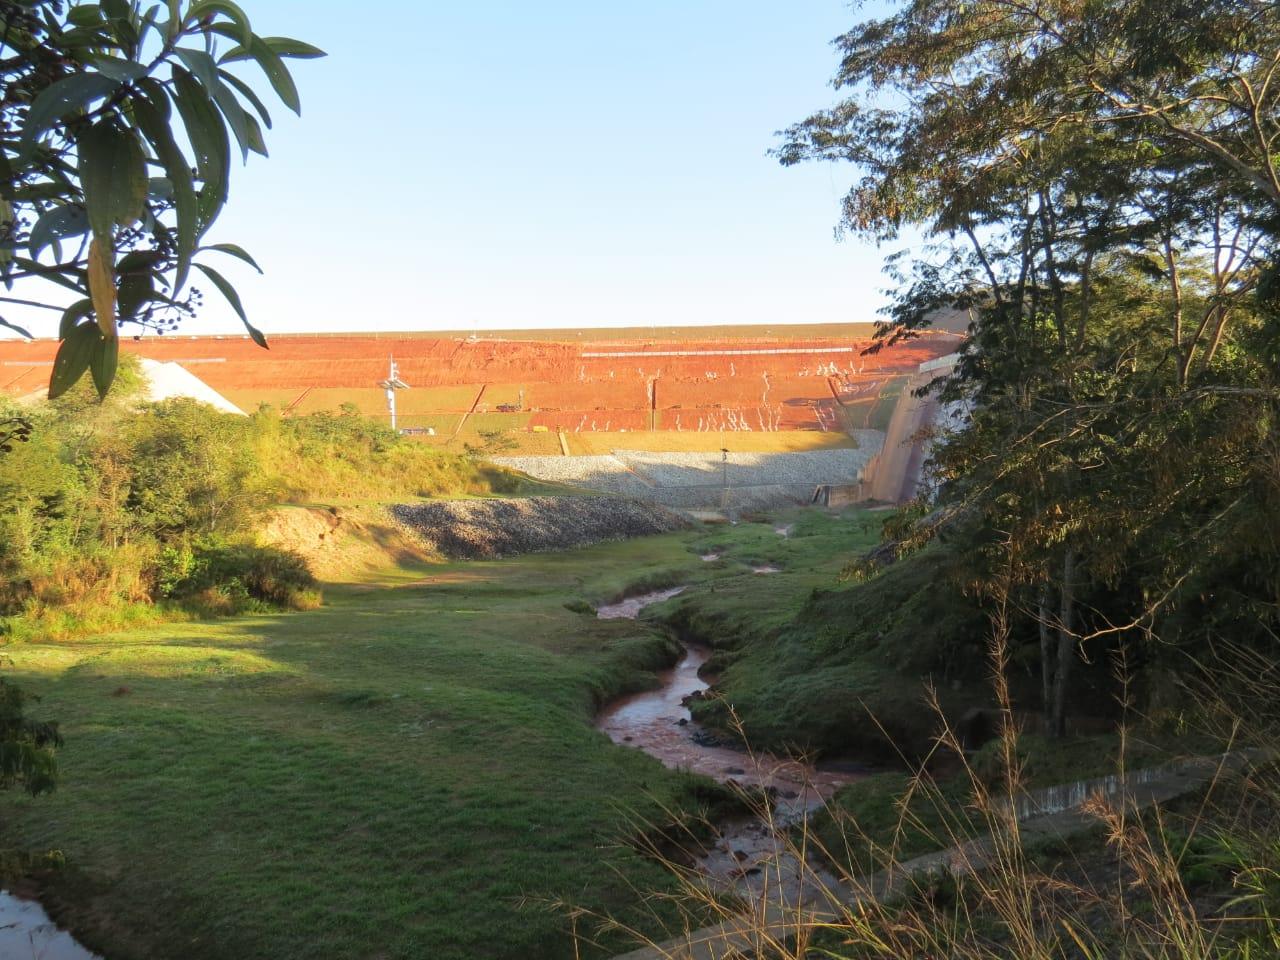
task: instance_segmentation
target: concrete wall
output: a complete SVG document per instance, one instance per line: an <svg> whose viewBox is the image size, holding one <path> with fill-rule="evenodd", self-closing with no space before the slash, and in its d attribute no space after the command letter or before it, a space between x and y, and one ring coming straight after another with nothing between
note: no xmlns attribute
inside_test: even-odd
<svg viewBox="0 0 1280 960"><path fill-rule="evenodd" d="M922 363L917 371L909 380L890 420L884 445L879 454L868 463L863 478L864 498L893 503L902 503L914 497L920 489L930 441L929 433L938 426L954 419L956 411L944 410L934 393L922 398L914 394L938 378L949 376L954 370L959 357L954 354Z"/></svg>

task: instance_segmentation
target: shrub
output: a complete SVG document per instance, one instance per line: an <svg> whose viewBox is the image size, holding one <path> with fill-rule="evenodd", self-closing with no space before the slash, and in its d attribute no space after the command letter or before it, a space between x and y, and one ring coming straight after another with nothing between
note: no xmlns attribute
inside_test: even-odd
<svg viewBox="0 0 1280 960"><path fill-rule="evenodd" d="M277 607L293 609L310 609L319 605L320 599L315 580L304 558L294 552L274 547L243 543L226 544L214 542L205 544L185 553L172 547L168 554L174 571L186 569L187 577L172 582L166 595L193 604L200 610L217 614L228 614L251 608L253 601Z"/></svg>
<svg viewBox="0 0 1280 960"><path fill-rule="evenodd" d="M309 609L319 605L319 595L314 577L304 558L295 552L272 547L250 546L241 549L243 564L241 576L250 594L257 598L284 608Z"/></svg>

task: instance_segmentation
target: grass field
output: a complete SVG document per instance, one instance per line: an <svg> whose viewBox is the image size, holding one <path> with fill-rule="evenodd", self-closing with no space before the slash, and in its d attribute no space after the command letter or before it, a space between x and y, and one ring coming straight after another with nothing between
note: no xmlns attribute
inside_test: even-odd
<svg viewBox="0 0 1280 960"><path fill-rule="evenodd" d="M61 721L67 742L61 756L64 784L49 798L0 797L4 840L26 848L60 848L70 865L51 879L43 896L57 918L110 958L550 958L573 956L564 916L519 904L522 898L560 897L636 918L639 908L629 885L661 889L667 876L623 844L627 806L653 813L653 799L691 805L691 779L667 772L646 756L614 746L589 723L600 700L641 684L671 651L670 642L640 625L571 613L563 604L579 598L603 602L631 586L715 580L749 595L766 581L794 581L793 592L831 581L836 553L862 522L826 520L818 543L784 541L769 524L741 524L500 562L442 565L386 572L367 582L327 588L327 605L313 612L161 627L77 641L12 646L12 677L42 699L35 712ZM746 565L764 559L783 561L787 574L753 577ZM728 555L715 565L697 559L710 536Z"/></svg>

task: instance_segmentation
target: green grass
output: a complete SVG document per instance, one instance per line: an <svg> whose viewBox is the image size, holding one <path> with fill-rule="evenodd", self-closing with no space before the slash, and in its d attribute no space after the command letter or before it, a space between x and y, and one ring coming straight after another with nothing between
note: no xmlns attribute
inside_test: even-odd
<svg viewBox="0 0 1280 960"><path fill-rule="evenodd" d="M74 641L9 645L12 678L42 698L34 713L61 721L66 738L60 790L36 801L13 795L0 798L4 841L29 849L61 849L70 866L50 879L43 898L88 944L112 957L570 957L564 916L519 903L525 898L562 898L634 919L644 915L633 889L661 889L671 878L626 846L630 810L653 818L659 802L687 808L706 801L706 792L636 751L617 748L590 727L603 701L646 684L676 653L671 641L642 623L604 622L564 607L579 599L595 604L672 584L690 583L691 593L756 598L785 581L801 592L831 581L840 564L835 548L867 525L855 511L842 518L800 511L775 521L699 528L689 532L500 562L442 565L387 572L360 583L326 586L326 606L303 613L164 625ZM787 572L767 578L751 574L750 564L778 562ZM783 540L773 527L795 522L795 540ZM726 554L717 564L698 559L713 545Z"/></svg>
<svg viewBox="0 0 1280 960"><path fill-rule="evenodd" d="M643 623L599 621L582 606L681 583L690 589L650 611L687 634L715 642L725 691L756 746L858 747L869 727L860 697L922 717L920 665L957 625L937 604L939 570L927 553L858 585L839 587L835 579L850 557L876 541L883 513L796 510L745 522L508 561L425 566L326 587L327 605L315 611L153 627L76 641L10 644L11 678L41 698L32 715L61 721L66 738L60 790L40 799L0 794L0 837L7 846L61 850L69 865L46 880L41 896L57 919L112 960L165 956L212 960L250 957L523 958L550 960L574 956L565 915L538 905L560 899L657 929L637 891L670 889L671 877L629 843L637 818L656 818L659 803L693 813L718 799L699 782L596 734L590 721L603 701L643 686L677 653L672 641ZM905 776L889 772L841 792L835 805L888 844ZM1028 769L1035 783L1091 774L1103 746L1083 742ZM942 822L921 804L922 825L901 839L900 855L930 844ZM835 853L840 841L834 819L813 825ZM944 783L948 804L963 804L963 784ZM778 565L781 574L752 574L761 563ZM628 945L614 939L598 956Z"/></svg>
<svg viewBox="0 0 1280 960"><path fill-rule="evenodd" d="M729 555L781 566L785 573L735 581L674 600L668 622L684 637L705 643L717 649L713 663L722 668L721 698L704 701L694 708L699 719L722 727L731 723L730 707L755 747L897 761L899 748L912 755L928 749L935 723L923 704L926 680L932 675L946 704L958 710L987 694L983 645L987 625L980 613L948 587L940 557L927 553L896 564L866 583L841 586L836 579L851 557L859 555L876 542L885 514L853 510L836 519L817 511L802 511L790 538L784 540L772 532L772 525L752 525L726 536L733 544ZM701 545L710 550L721 545L721 539L711 535ZM950 690L952 679L965 683L961 692ZM885 737L872 715L889 731L894 743Z"/></svg>
<svg viewBox="0 0 1280 960"><path fill-rule="evenodd" d="M175 625L72 642L10 646L12 678L41 698L35 713L61 721L67 742L61 756L64 783L54 795L33 801L13 794L0 798L5 842L33 849L59 848L70 862L46 892L48 901L88 944L112 957L566 957L572 954L563 916L518 904L525 897L559 897L637 918L639 908L629 884L660 889L667 875L623 845L629 806L653 816L655 801L689 804L692 783L636 751L620 749L590 727L601 701L644 684L675 653L669 640L641 624L599 621L563 608L576 595L599 600L626 590L631 581L701 566L683 534L503 562L447 565L400 572L376 586L329 587L326 607L305 613Z"/></svg>
<svg viewBox="0 0 1280 960"><path fill-rule="evenodd" d="M648 914L634 890L662 889L671 878L626 843L633 813L654 818L659 802L689 811L710 801L692 777L672 774L646 755L614 746L590 725L601 702L652 682L652 672L676 655L672 641L644 624L601 620L566 608L675 584L690 584L689 594L774 626L800 614L814 588L829 587L849 552L874 538L878 515L796 511L774 518L507 561L429 566L385 573L365 582L326 586L326 606L308 612L160 626L75 641L9 645L12 679L41 698L33 713L61 721L67 742L61 754L63 785L50 797L0 796L3 841L26 849L61 849L69 866L48 881L42 899L90 946L113 958L508 957L559 958L573 955L564 915L522 902L561 898L637 921ZM777 563L784 573L756 576L751 565ZM698 559L712 548L725 553L715 564ZM774 532L783 523L794 523L791 539ZM654 612L675 611L679 597Z"/></svg>

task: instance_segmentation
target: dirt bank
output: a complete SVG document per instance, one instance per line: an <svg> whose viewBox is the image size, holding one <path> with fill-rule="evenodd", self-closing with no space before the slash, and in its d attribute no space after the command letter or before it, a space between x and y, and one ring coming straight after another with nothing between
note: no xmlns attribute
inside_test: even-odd
<svg viewBox="0 0 1280 960"><path fill-rule="evenodd" d="M317 578L331 582L344 582L390 565L438 559L428 544L396 520L384 506L338 507L289 507L273 510L258 533L262 542L295 551L304 557Z"/></svg>
<svg viewBox="0 0 1280 960"><path fill-rule="evenodd" d="M393 506L390 513L446 557L458 559L486 559L557 550L606 541L667 532L687 527L690 522L672 511L627 499L606 497L533 497L529 498L438 501Z"/></svg>

